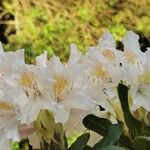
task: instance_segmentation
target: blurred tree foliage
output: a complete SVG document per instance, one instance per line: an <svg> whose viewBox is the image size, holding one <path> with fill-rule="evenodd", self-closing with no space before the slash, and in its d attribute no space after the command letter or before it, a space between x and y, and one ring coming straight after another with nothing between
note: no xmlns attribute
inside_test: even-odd
<svg viewBox="0 0 150 150"><path fill-rule="evenodd" d="M6 50L15 50L19 48L25 48L26 52L26 61L30 63L34 63L34 58L45 50L48 50L49 57L55 54L60 57L63 61L67 60L69 53L69 45L72 43L76 43L79 49L84 52L86 51L86 47L96 44L99 38L103 32L107 29L111 30L117 41L125 34L126 30L131 30L141 32L146 36L150 35L150 1L148 0L2 0L2 9L6 12L8 12L14 16L14 20L9 20L6 22L1 21L0 24L7 24L7 28L5 31L5 35L8 39L8 43L4 46ZM14 30L13 34L9 34Z"/></svg>

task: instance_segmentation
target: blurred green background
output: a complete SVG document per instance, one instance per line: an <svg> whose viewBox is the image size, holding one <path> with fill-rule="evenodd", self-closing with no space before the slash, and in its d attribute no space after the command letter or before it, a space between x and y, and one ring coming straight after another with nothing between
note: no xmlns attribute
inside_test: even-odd
<svg viewBox="0 0 150 150"><path fill-rule="evenodd" d="M70 49L69 45L72 43L76 43L79 49L83 52L85 52L87 47L93 45L97 43L99 38L106 29L110 30L114 36L116 40L120 40L121 37L125 34L127 30L132 30L139 33L149 38L150 32L150 0L0 0L0 39L4 44L5 50L15 50L19 48L25 48L25 54L26 62L31 63L35 63L35 57L40 54L45 50L47 50L50 58L54 54L60 57L62 61L67 61L69 54Z"/></svg>

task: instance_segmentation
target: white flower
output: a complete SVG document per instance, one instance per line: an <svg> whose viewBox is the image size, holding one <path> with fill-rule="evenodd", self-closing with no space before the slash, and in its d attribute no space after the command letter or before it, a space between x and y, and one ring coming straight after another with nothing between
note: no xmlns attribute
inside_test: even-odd
<svg viewBox="0 0 150 150"><path fill-rule="evenodd" d="M145 53L144 53L140 50L139 41L138 43L139 36L134 33L131 31L129 31L123 39L124 51L122 53L123 57L121 57L122 60L120 70L119 68L119 73L116 77L125 82L125 84L130 85L131 87L130 92L131 90L131 94L133 97L136 91L138 86L137 81L138 83L138 76L143 74L144 69L143 66L144 66L146 62L146 58Z"/></svg>
<svg viewBox="0 0 150 150"><path fill-rule="evenodd" d="M36 57L36 65L40 68L48 67L47 66L47 60L48 62L47 57L47 51L44 52L44 53Z"/></svg>
<svg viewBox="0 0 150 150"><path fill-rule="evenodd" d="M2 101L1 99L0 104L0 131L1 135L0 144L0 148L9 149L10 149L11 145L10 144L11 141L20 141L20 136L18 130L19 123L18 116L20 110L19 110L18 106L14 103L13 103L11 99L7 100L6 99Z"/></svg>
<svg viewBox="0 0 150 150"><path fill-rule="evenodd" d="M146 61L145 54L140 50L139 41L138 43L139 36L134 33L130 31L129 31L125 37L123 38L124 50L123 52L116 49L116 46L115 41L111 34L108 32L107 32L100 38L99 43L99 48L102 55L108 60L109 66L109 71L111 72L112 80L113 78L113 83L116 87L121 80L127 84L132 85L134 86L131 86L131 91L132 95L134 94L137 88L137 81L138 75L143 73L143 65L144 65Z"/></svg>
<svg viewBox="0 0 150 150"><path fill-rule="evenodd" d="M101 54L109 61L107 62L111 64L109 65L113 65L117 67L119 66L122 61L122 58L123 56L121 51L116 49L116 44L115 40L111 34L111 33L107 31L108 32L105 32L99 40L99 42L98 49L99 49Z"/></svg>
<svg viewBox="0 0 150 150"><path fill-rule="evenodd" d="M122 68L123 62L122 62L124 58L123 59L123 54L121 50L117 50L116 48L116 44L115 40L111 34L111 33L107 31L108 32L105 32L99 40L99 43L98 48L102 56L104 56L107 61L109 68L108 68L111 73L111 75L113 79L113 83L116 87L120 81L123 80L124 80L124 72Z"/></svg>
<svg viewBox="0 0 150 150"><path fill-rule="evenodd" d="M9 140L5 131L4 130L0 130L0 136L1 134L0 139L0 149L7 150L11 150L12 149L11 146L11 140Z"/></svg>
<svg viewBox="0 0 150 150"><path fill-rule="evenodd" d="M150 54L150 49L149 49L144 53L146 54L147 62L144 66L144 73L138 76L138 80L137 84L138 84L137 90L133 96L133 104L132 109L135 110L141 107L141 106L147 110L150 110L150 60L149 62Z"/></svg>
<svg viewBox="0 0 150 150"><path fill-rule="evenodd" d="M146 62L146 58L145 53L143 53L140 49L139 40L138 42L139 36L131 31L128 31L126 35L123 39L124 49L123 56L124 54L125 60L124 65L128 65L127 66L130 70L129 69L130 73L132 69L132 72L133 70L135 75L138 74L142 74L143 72L143 66Z"/></svg>
<svg viewBox="0 0 150 150"><path fill-rule="evenodd" d="M139 45L138 39L139 37L135 34L132 32L128 32L126 36L124 37L123 41L124 47L124 51L117 50L116 47L115 41L112 35L108 32L107 32L100 38L99 43L99 48L102 55L108 60L110 71L112 75L113 81L116 87L120 81L123 81L127 83L125 84L129 84L131 85L135 83L136 83L138 74L142 73L143 65L145 62L145 54L141 52ZM132 89L133 93L135 90L136 89ZM141 56L142 54L142 58Z"/></svg>
<svg viewBox="0 0 150 150"><path fill-rule="evenodd" d="M138 65L139 68L138 69L142 71L144 69L140 67L142 66L140 65L144 66L142 65L146 63L146 58L145 53L143 53L140 49L139 41L137 40L139 40L139 36L133 32L132 31L128 31L125 37L124 37L122 41L123 41L124 47L124 55L128 63L133 64L134 64L134 63Z"/></svg>
<svg viewBox="0 0 150 150"><path fill-rule="evenodd" d="M36 119L39 112L42 109L56 110L57 108L58 107L53 104L51 102L51 95L49 90L48 92L49 87L47 87L51 84L49 80L46 80L46 76L45 78L44 74L38 74L40 73L37 67L32 65L25 65L27 66L23 66L17 73L13 74L10 75L6 80L5 88L7 89L7 97L12 97L12 98L18 105L21 109L21 111L19 117L21 124L24 123L28 124L32 123ZM59 110L58 108L57 113Z"/></svg>
<svg viewBox="0 0 150 150"><path fill-rule="evenodd" d="M80 52L75 44L71 44L70 47L71 48L70 52L70 56L68 62L69 65L77 65L75 66L79 65L82 65L84 62L84 57L81 52Z"/></svg>
<svg viewBox="0 0 150 150"><path fill-rule="evenodd" d="M14 73L21 68L21 67L24 63L24 50L19 50L15 52L7 52L0 55L0 97L3 97L3 89L5 80L7 77L8 76L13 73Z"/></svg>
<svg viewBox="0 0 150 150"><path fill-rule="evenodd" d="M52 79L54 81L51 85L50 83L50 90L53 102L59 105L64 107L68 110L72 108L84 110L90 110L94 109L95 106L91 98L89 97L84 84L83 75L83 71L80 67L76 67L76 64L69 64L65 65L61 63L59 58L54 56L53 56L48 63L48 78Z"/></svg>
<svg viewBox="0 0 150 150"><path fill-rule="evenodd" d="M0 146L1 149L10 149L10 141L19 141L20 137L18 131L19 125L24 123L27 125L31 125L36 119L40 110L47 109L54 113L56 122L62 122L68 129L67 133L71 132L77 128L83 130L81 123L82 118L89 113L95 113L99 105L105 109L103 116L108 115L114 119L119 116L121 120L123 116L119 111L120 105L116 91L116 87L121 80L131 85L131 92L133 100L132 111L134 111L141 107L147 110L150 110L150 105L149 101L150 97L150 64L149 60L150 56L150 49L145 54L140 50L139 41L138 43L139 36L129 30L123 39L124 51L117 50L115 41L112 35L108 31L101 37L97 46L90 47L85 55L78 51L77 46L73 44L71 45L71 49L69 61L65 64L61 63L59 57L53 56L49 61L47 58L47 52L45 52L36 58L36 65L27 65L24 61L24 50L19 50L15 52L4 52L0 42L0 135L1 133ZM32 132L32 135L29 135L31 142L35 142L34 138L37 134Z"/></svg>
<svg viewBox="0 0 150 150"><path fill-rule="evenodd" d="M82 133L87 130L82 123L83 118L89 114L94 113L91 111L87 111L79 109L71 109L69 118L65 125L63 126L65 127L67 136L72 136L76 134Z"/></svg>
<svg viewBox="0 0 150 150"><path fill-rule="evenodd" d="M114 89L113 78L112 73L109 71L113 69L112 65L110 69L110 67L106 58L102 55L100 53L99 49L92 48L91 50L90 48L86 56L86 61L84 67L84 78L86 81L87 86L88 88L88 92L90 95L94 100L95 101L109 112L114 113L113 110L113 109L109 103L109 100L115 100L116 98L116 94Z"/></svg>
<svg viewBox="0 0 150 150"><path fill-rule="evenodd" d="M4 52L1 41L0 42L0 55L4 54Z"/></svg>

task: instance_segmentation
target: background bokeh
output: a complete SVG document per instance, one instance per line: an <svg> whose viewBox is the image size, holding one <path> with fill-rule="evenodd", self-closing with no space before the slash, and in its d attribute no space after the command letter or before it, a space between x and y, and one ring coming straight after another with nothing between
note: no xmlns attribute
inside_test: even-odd
<svg viewBox="0 0 150 150"><path fill-rule="evenodd" d="M136 32L142 36L147 44L149 44L148 40L150 35L150 0L0 0L0 39L4 45L4 49L8 51L11 50L15 50L19 48L25 48L26 62L31 63L35 63L35 57L40 54L45 50L47 50L50 58L54 53L61 58L61 60L65 61L68 59L70 46L68 46L72 43L76 43L79 49L83 52L85 52L87 47L92 45L97 44L99 38L106 29L109 29L112 33L118 42L124 34L125 34L127 30L132 30Z"/></svg>

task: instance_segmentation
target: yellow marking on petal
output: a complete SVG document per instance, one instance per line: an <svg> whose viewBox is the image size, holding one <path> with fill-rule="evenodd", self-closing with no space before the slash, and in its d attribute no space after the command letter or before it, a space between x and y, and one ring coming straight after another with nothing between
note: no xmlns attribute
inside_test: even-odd
<svg viewBox="0 0 150 150"><path fill-rule="evenodd" d="M68 88L68 84L69 84L67 79L66 79L61 75L56 75L55 77L54 75L55 84L54 82L53 88L53 92L55 97L57 101L58 102L62 101L64 97L64 93L67 88Z"/></svg>
<svg viewBox="0 0 150 150"><path fill-rule="evenodd" d="M23 73L25 74L22 74L20 81L20 84L26 87L29 87L33 84L34 78L32 74Z"/></svg>
<svg viewBox="0 0 150 150"><path fill-rule="evenodd" d="M3 110L15 110L15 109L14 105L10 104L6 102L0 102L0 109Z"/></svg>
<svg viewBox="0 0 150 150"><path fill-rule="evenodd" d="M139 80L140 82L149 83L150 85L150 70L149 72L145 72L141 75L139 76Z"/></svg>
<svg viewBox="0 0 150 150"><path fill-rule="evenodd" d="M97 77L105 77L109 75L109 73L105 70L104 69L102 65L98 64L97 64L94 69L93 74L94 75Z"/></svg>
<svg viewBox="0 0 150 150"><path fill-rule="evenodd" d="M136 59L136 55L130 51L125 51L124 54L126 58L129 63L134 63L135 59Z"/></svg>
<svg viewBox="0 0 150 150"><path fill-rule="evenodd" d="M101 52L102 55L111 61L115 61L116 57L114 53L110 50L106 50L108 49L104 50Z"/></svg>

